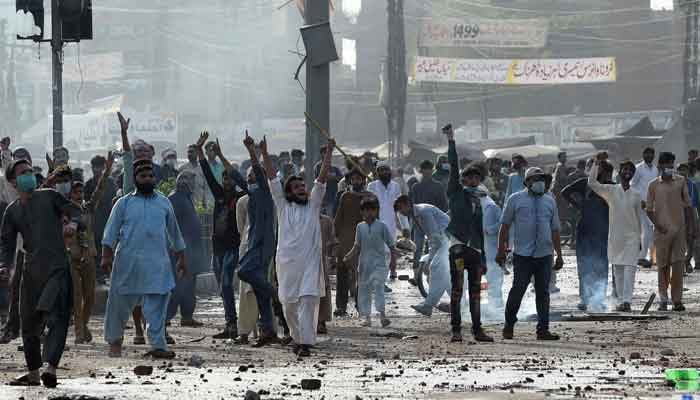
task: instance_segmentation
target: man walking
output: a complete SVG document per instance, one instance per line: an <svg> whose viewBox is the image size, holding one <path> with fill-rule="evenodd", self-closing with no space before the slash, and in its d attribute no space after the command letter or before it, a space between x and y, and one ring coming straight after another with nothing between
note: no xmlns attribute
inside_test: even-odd
<svg viewBox="0 0 700 400"><path fill-rule="evenodd" d="M67 251L64 242L64 233L73 234L72 228L64 228L63 219L75 206L65 197L52 189L37 189L37 182L29 161L20 159L12 162L5 175L7 179L19 192L19 198L6 208L2 224L0 238L0 274L8 270L15 260L15 255L19 234L23 238L25 251L24 265L15 267L23 270L19 299L22 341L28 374L11 381L9 385L24 386L38 386L42 381L45 387L52 388L57 386L56 371L64 350L71 312L72 294L72 281ZM42 354L40 338L46 325L48 329ZM49 365L41 375L40 369L45 361Z"/></svg>
<svg viewBox="0 0 700 400"><path fill-rule="evenodd" d="M141 301L143 314L148 324L148 336L152 350L148 354L155 358L174 358L174 352L168 350L165 334L165 320L170 292L175 286L169 252L174 251L177 258L177 277L182 278L186 272L185 261L185 244L169 199L153 189L155 180L151 161L146 158L134 161L133 170L136 191L125 195L117 201L108 220L103 240L102 265L106 272L112 274L105 315L105 341L110 344L109 357L121 357L124 327L134 307Z"/></svg>
<svg viewBox="0 0 700 400"><path fill-rule="evenodd" d="M506 192L504 198L504 204L510 196L515 193L524 189L524 177L528 164L526 160L523 155L517 154L512 155L512 169L515 171L508 176L508 182Z"/></svg>
<svg viewBox="0 0 700 400"><path fill-rule="evenodd" d="M550 301L549 288L552 271L552 252L556 251L557 257L554 268L558 270L562 268L563 261L560 243L560 223L555 202L552 196L546 195L545 174L540 168L530 167L525 174L525 189L515 193L507 199L502 216L498 250L496 260L501 266L505 262L510 226L514 227L514 244L513 248L514 280L507 300L503 335L504 339L513 339L515 325L523 297L532 278L534 279L538 320L537 340L559 340L559 336L549 331L549 311Z"/></svg>
<svg viewBox="0 0 700 400"><path fill-rule="evenodd" d="M347 176L351 187L339 197L338 207L334 221L334 230L338 240L338 255L347 255L354 245L357 226L363 220L360 210L361 201L372 194L365 190L365 177L359 169L352 169ZM357 268L358 262L357 257L353 257L349 262L344 262L343 257L339 257L337 268L336 310L333 314L337 317L347 316L347 306L349 294L357 300Z"/></svg>
<svg viewBox="0 0 700 400"><path fill-rule="evenodd" d="M664 152L659 155L658 166L661 176L650 182L647 197L646 212L654 227L654 242L656 252L660 304L659 311L666 311L669 303L668 287L671 286L671 300L673 304L673 311L686 311L682 302L683 278L688 245L692 244L693 230L692 208L687 186L686 179L680 175L675 174L674 167L675 157L674 153Z"/></svg>
<svg viewBox="0 0 700 400"><path fill-rule="evenodd" d="M322 166L314 187L309 194L303 179L295 175L286 181L283 189L276 175L274 166L267 152L266 145L263 146L263 155L268 176L270 180L271 191L277 208L278 222L278 243L276 267L279 284L279 296L292 337L296 345L295 352L300 357L310 356L310 349L315 343L320 299L325 293L325 284L322 268L322 244L320 220L320 213L335 144L331 138L327 144Z"/></svg>
<svg viewBox="0 0 700 400"><path fill-rule="evenodd" d="M368 191L374 194L380 202L380 220L388 227L391 238L396 238L397 234L397 218L393 208L395 200L401 195L401 190L398 184L392 180L392 172L389 164L385 162L381 162L377 168L378 180L371 182L368 186ZM396 279L396 258L393 252L390 256L390 262L389 266L391 279Z"/></svg>
<svg viewBox="0 0 700 400"><path fill-rule="evenodd" d="M645 204L647 200L649 183L659 176L659 170L653 163L655 156L655 152L654 148L649 147L643 150L643 161L636 165L635 175L632 179L631 186L640 193L642 200L642 207L645 208ZM641 251L638 260L638 264L646 268L651 268L651 262L648 257L649 252L654 236L654 227L646 213L642 217L642 224L643 230Z"/></svg>
<svg viewBox="0 0 700 400"><path fill-rule="evenodd" d="M634 288L638 257L638 250L641 244L642 232L642 222L641 195L631 186L630 181L635 174L635 165L630 161L623 162L619 167L620 185L600 183L596 178L601 159L599 156L591 170L587 185L607 202L609 215L608 248L607 252L608 260L613 266L613 271L615 282L615 296L618 300L617 311L626 312L631 312L631 304Z"/></svg>

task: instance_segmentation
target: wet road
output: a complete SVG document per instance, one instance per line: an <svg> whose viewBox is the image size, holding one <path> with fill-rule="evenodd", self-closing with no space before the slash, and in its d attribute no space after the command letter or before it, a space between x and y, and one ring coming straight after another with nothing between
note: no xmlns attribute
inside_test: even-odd
<svg viewBox="0 0 700 400"><path fill-rule="evenodd" d="M173 347L178 356L171 362L152 361L141 357L148 347L130 345L131 339L127 333L124 358L115 360L106 357L107 346L101 338L101 318L94 318L91 327L97 343L73 346L71 335L59 377L60 386L52 391L42 388L22 389L0 386L0 399L43 399L63 396L82 395L119 399L216 399L243 398L247 390L258 391L263 399L375 399L504 399L573 398L681 398L680 394L665 386L662 372L668 367L700 367L697 320L700 313L697 285L700 272L687 277L685 297L688 313L668 313L670 320L635 322L553 322L552 330L562 335L561 342L537 342L534 337L535 323L524 320L516 326L516 340L504 342L500 337L502 315L489 312L485 302L486 330L497 338L494 344L477 344L468 340L460 344L449 343L449 315L437 312L430 318L416 315L409 306L420 301L418 291L403 280L392 283L393 293L387 295L387 311L393 322L390 329L362 328L357 318L334 320L329 325L329 335L322 337L311 359L297 360L289 349L276 346L259 349L212 340L210 336L223 324L221 303L215 299L200 299L196 318L206 323L206 328L180 328L176 319L170 332L179 343ZM552 315L573 312L578 301L578 289L573 253L568 253L566 266L558 278L562 293L552 296ZM0 345L0 378L4 381L22 372L23 356L16 348L22 342L18 340L8 345ZM639 311L656 286L656 270L642 270L638 275L634 308ZM321 390L308 391L301 388L301 379L320 379ZM140 377L131 370L138 365L154 366L153 375ZM205 359L202 367L188 367L187 362L194 353ZM523 303L524 315L534 311L533 293ZM636 352L641 358L631 360L630 355ZM506 277L505 289L510 287L510 278Z"/></svg>

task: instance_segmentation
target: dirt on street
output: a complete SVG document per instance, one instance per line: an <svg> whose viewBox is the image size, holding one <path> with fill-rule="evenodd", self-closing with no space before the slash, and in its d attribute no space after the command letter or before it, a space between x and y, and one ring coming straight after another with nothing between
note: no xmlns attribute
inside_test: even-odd
<svg viewBox="0 0 700 400"><path fill-rule="evenodd" d="M164 362L142 358L148 347L132 345L133 329L127 331L123 359L107 358L107 346L102 338L102 317L94 317L90 326L96 341L87 345L74 345L71 331L59 375L59 385L57 389L0 387L0 399L91 399L243 399L248 391L255 392L263 399L529 399L581 397L595 399L633 398L681 398L682 393L666 385L663 372L667 368L700 367L700 333L698 329L700 272L687 276L684 297L687 313L658 313L654 304L650 314L670 316L668 320L590 322L558 322L562 315L577 314L578 286L574 253L568 251L566 268L558 275L561 292L552 296L552 330L562 335L560 342L540 342L535 339L535 321L525 317L516 327L515 340L505 342L501 337L502 315L491 312L484 302L485 329L497 339L493 344L474 343L469 335L469 316L464 314L464 343L450 343L449 315L436 310L432 317L419 316L409 306L421 302L419 291L405 281L390 282L393 293L387 294L387 312L393 323L388 329L361 327L359 318L338 319L328 323L329 334L320 337L311 357L299 360L290 349L279 345L256 349L210 338L224 323L221 302L218 298L199 298L196 319L206 323L204 328L182 328L177 317L169 331L176 340L176 359ZM0 381L6 382L23 372L24 360L19 339L7 345L0 345ZM639 312L657 285L656 269L643 269L638 273L634 310ZM529 292L523 304L523 315L534 313L534 294ZM320 390L302 389L302 380L319 379ZM153 366L151 375L135 375L136 366ZM511 277L507 275L504 287L509 290ZM399 273L411 274L406 268Z"/></svg>

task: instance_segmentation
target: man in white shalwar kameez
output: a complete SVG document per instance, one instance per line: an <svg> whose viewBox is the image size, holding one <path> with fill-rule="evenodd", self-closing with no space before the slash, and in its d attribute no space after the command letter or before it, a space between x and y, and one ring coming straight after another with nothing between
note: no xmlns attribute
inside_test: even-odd
<svg viewBox="0 0 700 400"><path fill-rule="evenodd" d="M276 268L279 285L279 298L295 344L295 353L302 358L310 355L310 347L316 343L316 331L320 299L325 293L325 283L322 267L322 245L320 221L320 211L325 193L328 174L331 164L332 151L326 151L320 172L310 195L302 177L298 176L289 177L282 188L274 166L268 154L264 150L263 155L268 177L274 177L270 182L271 191L277 211L278 221L278 243L276 259ZM335 142L330 138L327 149L334 149Z"/></svg>
<svg viewBox="0 0 700 400"><path fill-rule="evenodd" d="M619 302L617 311L630 312L633 294L637 264L642 237L642 218L644 214L641 208L642 199L640 193L634 188L630 186L630 181L635 174L635 165L630 161L623 162L620 166L619 171L620 184L601 184L597 180L599 161L596 161L589 174L588 183L590 188L608 203L609 209L608 260L613 266L613 272L616 284L616 296Z"/></svg>
<svg viewBox="0 0 700 400"><path fill-rule="evenodd" d="M651 147L643 149L643 161L637 164L635 168L635 173L630 183L631 187L639 192L641 200L645 202L647 201L649 183L659 176L659 170L653 162L655 157L655 150ZM648 257L649 251L653 242L654 232L654 225L644 212L641 217L642 225L642 237L641 250L639 256L638 264L648 268L652 265Z"/></svg>

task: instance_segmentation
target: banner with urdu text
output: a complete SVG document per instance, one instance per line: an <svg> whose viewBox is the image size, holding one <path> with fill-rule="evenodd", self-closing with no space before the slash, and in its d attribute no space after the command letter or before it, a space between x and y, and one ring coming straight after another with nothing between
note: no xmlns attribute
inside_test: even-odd
<svg viewBox="0 0 700 400"><path fill-rule="evenodd" d="M523 85L548 85L615 82L617 73L615 57L572 59L464 59L426 57L417 57L414 69L414 78L416 82L447 82L481 84Z"/></svg>
<svg viewBox="0 0 700 400"><path fill-rule="evenodd" d="M495 19L473 18L430 18L422 21L419 36L419 45L423 47L501 47L524 48L541 48L545 46L549 29L549 21L543 18L521 19Z"/></svg>

